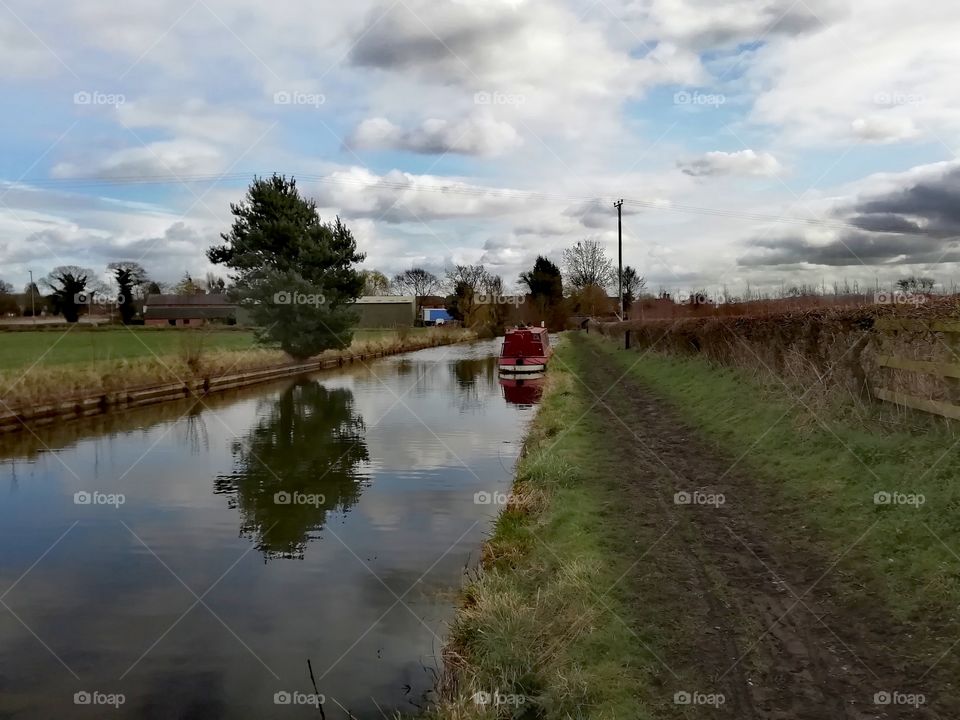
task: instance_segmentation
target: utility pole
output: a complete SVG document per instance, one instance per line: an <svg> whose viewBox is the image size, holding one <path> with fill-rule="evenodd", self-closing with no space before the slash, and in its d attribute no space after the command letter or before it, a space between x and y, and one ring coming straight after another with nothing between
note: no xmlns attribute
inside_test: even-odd
<svg viewBox="0 0 960 720"><path fill-rule="evenodd" d="M618 283L619 305L619 317L622 322L624 319L623 289L622 285L623 283L622 250L622 214L623 198L613 204L618 209Z"/></svg>

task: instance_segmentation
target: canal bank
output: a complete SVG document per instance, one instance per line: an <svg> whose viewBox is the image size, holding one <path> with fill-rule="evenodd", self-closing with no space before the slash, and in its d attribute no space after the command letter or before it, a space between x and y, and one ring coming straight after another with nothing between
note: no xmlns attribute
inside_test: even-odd
<svg viewBox="0 0 960 720"><path fill-rule="evenodd" d="M342 351L329 351L314 359L303 362L277 362L282 353L259 349L217 353L213 361L203 351L201 334L183 336L185 340L194 339L193 347L185 347L184 356L164 358L153 353L150 357L108 371L84 372L85 368L29 368L6 389L0 417L0 434L80 418L88 418L113 410L137 407L187 398L199 399L215 393L292 376L304 375L388 356L434 347L474 340L476 335L468 330L439 329L417 333L395 333L390 337L357 343ZM31 396L29 402L7 397L26 379L43 388ZM154 377L154 382L144 382L145 377ZM156 383L157 377L166 378L166 382Z"/></svg>
<svg viewBox="0 0 960 720"><path fill-rule="evenodd" d="M450 635L442 699L430 718L632 718L821 718L942 717L956 707L955 623L949 609L954 598L956 557L935 535L953 540L953 457L946 436L870 436L858 428L811 428L806 410L742 375L704 363L621 350L594 336L568 335L552 361L548 387L517 470L513 501L501 515L486 546L482 571L467 584ZM922 508L875 503L876 492L901 490L911 476L939 500Z"/></svg>

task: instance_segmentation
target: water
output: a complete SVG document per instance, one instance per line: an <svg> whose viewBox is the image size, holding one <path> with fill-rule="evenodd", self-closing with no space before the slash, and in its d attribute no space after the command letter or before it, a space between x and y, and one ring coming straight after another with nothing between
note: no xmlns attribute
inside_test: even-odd
<svg viewBox="0 0 960 720"><path fill-rule="evenodd" d="M196 403L176 402L0 439L0 718L184 718L319 717L308 659L328 718L382 718L394 711L415 712L428 696L465 567L473 565L508 485L536 393L498 385L494 342L426 350L335 373L247 389Z"/></svg>

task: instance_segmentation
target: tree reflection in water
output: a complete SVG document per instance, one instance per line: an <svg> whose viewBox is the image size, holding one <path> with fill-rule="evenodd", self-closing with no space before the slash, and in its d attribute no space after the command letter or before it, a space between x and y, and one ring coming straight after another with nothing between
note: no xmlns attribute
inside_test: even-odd
<svg viewBox="0 0 960 720"><path fill-rule="evenodd" d="M345 389L328 389L316 382L303 381L284 391L267 414L244 438L234 441L232 448L235 464L234 473L216 478L214 493L230 495L230 506L239 509L242 518L241 534L255 539L258 548L267 557L303 557L307 543L317 537L329 511L346 511L357 502L367 477L359 466L369 460L364 435L365 426L361 416L354 411L352 391Z"/></svg>
<svg viewBox="0 0 960 720"><path fill-rule="evenodd" d="M456 393L454 397L461 411L476 409L482 406L482 399L485 395L483 391L486 390L496 382L497 359L492 357L484 358L466 358L455 361L450 367L450 371L455 381L455 387Z"/></svg>

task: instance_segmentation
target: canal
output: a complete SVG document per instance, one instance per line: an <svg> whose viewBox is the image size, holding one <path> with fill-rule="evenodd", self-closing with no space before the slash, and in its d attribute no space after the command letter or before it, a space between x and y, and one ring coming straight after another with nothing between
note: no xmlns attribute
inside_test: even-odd
<svg viewBox="0 0 960 720"><path fill-rule="evenodd" d="M0 718L296 718L384 718L396 711L413 714L428 698L465 570L477 562L480 546L511 484L512 470L536 395L527 388L500 387L496 369L497 340L425 350L337 372L96 418L0 438Z"/></svg>

